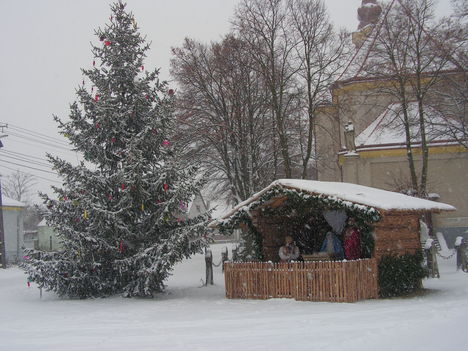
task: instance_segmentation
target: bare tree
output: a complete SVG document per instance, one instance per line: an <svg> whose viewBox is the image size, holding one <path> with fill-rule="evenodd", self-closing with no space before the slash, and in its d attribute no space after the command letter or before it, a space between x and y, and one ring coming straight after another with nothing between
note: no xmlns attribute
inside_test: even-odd
<svg viewBox="0 0 468 351"><path fill-rule="evenodd" d="M440 21L438 30L435 35L439 45L436 48L438 56L444 56L449 52L449 61L456 69L449 74L442 75L441 82L434 91L431 97L433 107L444 112L445 119L440 123L433 123L434 128L439 130L440 135L447 137L447 139L456 140L465 148L468 148L468 118L467 111L468 89L467 69L468 59L468 5L467 1L453 0L453 12L451 16Z"/></svg>
<svg viewBox="0 0 468 351"><path fill-rule="evenodd" d="M338 34L334 31L325 6L323 0L288 0L288 22L293 42L297 43L295 47L296 61L300 68L297 73L298 79L304 87L302 106L306 116L300 128L306 134L299 138L301 148L302 170L302 179L307 178L310 159L317 156L317 151L313 149L316 138L316 128L315 128L317 108L327 102L329 98L329 87L341 71L349 55L350 49L348 38L349 34L343 31Z"/></svg>
<svg viewBox="0 0 468 351"><path fill-rule="evenodd" d="M270 122L267 99L262 78L252 67L252 59L244 42L230 34L220 43L205 45L186 38L183 47L173 49L173 57L170 71L181 87L177 100L181 130L180 134L192 151L189 155L190 160L202 163L203 167L211 176L211 181L236 202L242 201L272 180L273 154L271 150L272 128Z"/></svg>
<svg viewBox="0 0 468 351"><path fill-rule="evenodd" d="M391 3L381 24L365 68L369 74L380 82L379 86L374 93L390 95L399 105L399 111L395 114L401 121L405 131L407 155L412 187L419 196L425 196L427 191L429 159L429 141L428 128L431 115L428 111L430 96L446 71L451 53L445 50L442 56L437 49L439 44L431 34L436 29L433 14L434 4L429 0L399 0ZM414 148L421 148L421 170L418 177L415 163ZM417 108L415 113L410 113L410 101L415 101Z"/></svg>
<svg viewBox="0 0 468 351"><path fill-rule="evenodd" d="M33 186L35 185L35 181L34 177L30 174L21 172L18 169L15 173L11 174L5 178L2 182L2 192L7 196L13 199L18 201L29 202L32 191Z"/></svg>
<svg viewBox="0 0 468 351"><path fill-rule="evenodd" d="M248 45L251 56L255 63L255 67L262 76L269 94L271 114L273 119L275 135L278 139L280 153L285 177L292 178L292 159L294 152L290 147L296 143L292 139L291 130L292 116L297 108L297 89L296 74L299 69L299 65L293 62L293 57L297 44L294 37L290 35L288 28L288 10L285 0L243 0L236 10L233 23L235 32Z"/></svg>

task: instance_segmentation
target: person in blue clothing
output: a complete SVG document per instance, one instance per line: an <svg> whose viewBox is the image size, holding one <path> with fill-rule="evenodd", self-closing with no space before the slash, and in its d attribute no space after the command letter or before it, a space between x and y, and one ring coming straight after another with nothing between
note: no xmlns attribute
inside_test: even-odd
<svg viewBox="0 0 468 351"><path fill-rule="evenodd" d="M337 260L341 260L344 258L344 254L342 244L340 240L332 231L328 231L322 245L320 252L326 252L329 256L331 258Z"/></svg>

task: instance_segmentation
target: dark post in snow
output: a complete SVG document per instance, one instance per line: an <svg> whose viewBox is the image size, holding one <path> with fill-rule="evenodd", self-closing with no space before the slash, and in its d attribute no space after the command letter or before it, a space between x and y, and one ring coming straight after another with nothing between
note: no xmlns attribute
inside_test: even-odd
<svg viewBox="0 0 468 351"><path fill-rule="evenodd" d="M430 277L435 278L440 278L436 254L437 250L435 243L433 239L429 238L426 242L424 248L425 254L426 256L427 266L429 273Z"/></svg>
<svg viewBox="0 0 468 351"><path fill-rule="evenodd" d="M2 268L6 268L6 256L5 239L3 221L3 208L2 201L1 180L1 175L0 178L0 263Z"/></svg>
<svg viewBox="0 0 468 351"><path fill-rule="evenodd" d="M205 249L205 253L206 273L206 278L205 285L208 285L208 283L212 285L214 284L213 281L213 255L211 250L209 249Z"/></svg>
<svg viewBox="0 0 468 351"><path fill-rule="evenodd" d="M468 268L466 254L467 245L465 239L460 236L456 238L455 246L456 250L456 254L457 270L461 269L466 272L468 272Z"/></svg>
<svg viewBox="0 0 468 351"><path fill-rule="evenodd" d="M6 251L5 238L3 220L3 206L2 201L1 180L1 174L0 176L0 263L1 267L5 269L6 267ZM0 135L0 149L1 147L2 149L3 145L1 141L1 138L5 136L6 135ZM2 128L2 133L4 128L8 126L6 125L1 124L0 128Z"/></svg>
<svg viewBox="0 0 468 351"><path fill-rule="evenodd" d="M228 248L226 247L224 252L221 253L222 257L221 256L222 264L222 271L224 274L224 262L228 261Z"/></svg>

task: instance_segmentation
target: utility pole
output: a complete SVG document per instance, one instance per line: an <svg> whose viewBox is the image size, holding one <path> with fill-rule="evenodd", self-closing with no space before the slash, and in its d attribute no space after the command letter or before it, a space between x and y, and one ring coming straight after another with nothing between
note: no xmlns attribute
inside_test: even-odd
<svg viewBox="0 0 468 351"><path fill-rule="evenodd" d="M2 194L1 181L1 173L0 175L0 267L6 269L6 252L5 237L4 233L3 214ZM3 144L1 140L1 139L7 136L8 135L3 134L4 128L6 128L9 126L6 124L0 123L0 130L1 128L0 136L0 150L3 146Z"/></svg>

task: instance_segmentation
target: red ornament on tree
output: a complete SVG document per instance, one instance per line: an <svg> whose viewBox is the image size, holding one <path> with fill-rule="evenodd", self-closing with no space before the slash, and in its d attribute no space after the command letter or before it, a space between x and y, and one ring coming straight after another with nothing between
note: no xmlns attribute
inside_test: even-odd
<svg viewBox="0 0 468 351"><path fill-rule="evenodd" d="M111 140L112 143L115 143L116 142L116 138L114 137L112 137Z"/></svg>
<svg viewBox="0 0 468 351"><path fill-rule="evenodd" d="M98 102L99 100L99 94L96 94L95 97L95 102Z"/></svg>
<svg viewBox="0 0 468 351"><path fill-rule="evenodd" d="M170 146L170 141L168 140L164 140L162 143L163 146Z"/></svg>
<svg viewBox="0 0 468 351"><path fill-rule="evenodd" d="M123 182L121 185L121 190L125 190L125 185Z"/></svg>
<svg viewBox="0 0 468 351"><path fill-rule="evenodd" d="M143 72L144 70L144 66L142 64L141 69Z"/></svg>
<svg viewBox="0 0 468 351"><path fill-rule="evenodd" d="M144 97L148 100L149 99L149 95L147 95Z"/></svg>
<svg viewBox="0 0 468 351"><path fill-rule="evenodd" d="M104 44L106 46L110 46L111 44L111 42L109 41L105 41Z"/></svg>
<svg viewBox="0 0 468 351"><path fill-rule="evenodd" d="M96 123L96 125L95 125L98 130L101 126L100 123Z"/></svg>
<svg viewBox="0 0 468 351"><path fill-rule="evenodd" d="M169 188L169 185L166 183L164 183L163 187L165 192L167 192Z"/></svg>
<svg viewBox="0 0 468 351"><path fill-rule="evenodd" d="M171 96L173 96L175 92L173 89L169 89L168 94Z"/></svg>
<svg viewBox="0 0 468 351"><path fill-rule="evenodd" d="M119 249L120 253L123 253L124 251L124 245L123 240L121 240L119 245Z"/></svg>

